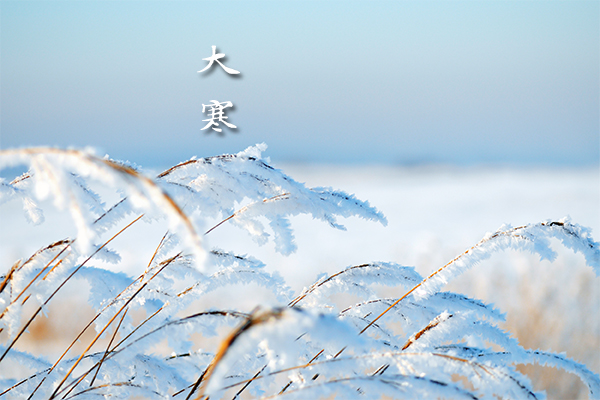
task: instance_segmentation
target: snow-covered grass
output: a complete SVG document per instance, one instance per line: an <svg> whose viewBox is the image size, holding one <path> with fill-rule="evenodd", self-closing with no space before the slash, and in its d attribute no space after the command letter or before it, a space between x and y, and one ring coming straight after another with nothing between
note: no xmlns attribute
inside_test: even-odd
<svg viewBox="0 0 600 400"><path fill-rule="evenodd" d="M577 374L593 398L599 394L598 359L597 277L600 252L589 231L564 216L598 230L598 170L532 171L409 168L351 168L287 166L287 175L269 165L262 144L235 155L190 160L154 175L84 151L49 149L3 150L0 167L27 165L30 171L11 182L2 182L2 255L0 393L9 398L94 398L107 395L186 398L279 397L302 398L336 394L344 398L431 398L541 398L546 387L563 396L551 385L535 387L514 367L529 363L547 364ZM570 351L569 343L576 339L583 349L576 362L563 355L532 348L531 338L547 338L553 351ZM45 224L24 229L18 203L20 199L29 220ZM508 312L507 333L500 328L506 316L488 302L492 301ZM509 221L521 224L484 233ZM63 211L41 213L54 205ZM530 252L556 263L533 259ZM444 291L451 280L453 293ZM328 188L336 184L347 192Z"/></svg>

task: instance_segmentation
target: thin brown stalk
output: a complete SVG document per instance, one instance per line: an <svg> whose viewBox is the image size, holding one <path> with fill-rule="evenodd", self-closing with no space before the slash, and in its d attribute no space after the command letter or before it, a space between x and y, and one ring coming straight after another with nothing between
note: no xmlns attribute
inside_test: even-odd
<svg viewBox="0 0 600 400"><path fill-rule="evenodd" d="M388 364L384 364L372 373L371 376L374 376L381 375L388 369L390 365Z"/></svg>
<svg viewBox="0 0 600 400"><path fill-rule="evenodd" d="M316 282L308 288L305 292L298 296L294 299L288 304L289 307L293 307L319 287L341 275L355 269L363 268L368 267L373 265L371 264L362 264L347 268L332 275L326 279L320 282Z"/></svg>
<svg viewBox="0 0 600 400"><path fill-rule="evenodd" d="M123 386L130 387L142 388L141 386L128 381L123 381L125 382L108 383L99 385L85 389L69 397L69 398L73 398L75 397L86 393L92 391L108 387L119 387ZM160 393L154 392L158 395Z"/></svg>
<svg viewBox="0 0 600 400"><path fill-rule="evenodd" d="M110 160L95 158L95 160L105 164L111 168L133 177L141 181L145 184L153 188L159 192L170 208L172 208L182 221L198 246L200 246L201 240L189 218L171 197L152 180L142 175L132 168L122 165Z"/></svg>
<svg viewBox="0 0 600 400"><path fill-rule="evenodd" d="M144 283L140 287L125 303L105 325L102 330L101 330L82 353L78 359L71 367L67 372L50 397L50 399L55 398L63 384L64 384L73 371L79 364L85 355L97 341L101 336L117 317L130 303L146 286L146 285L172 262L181 255L177 254L169 259L164 261L160 269Z"/></svg>
<svg viewBox="0 0 600 400"><path fill-rule="evenodd" d="M525 228L527 226L521 226L502 232L498 232L491 236L482 240L440 268L424 279L405 294L394 302L374 319L368 323L366 327L362 329L359 333L360 336L377 321L393 308L404 299L407 297L418 288L449 266L454 263L459 259L466 255L472 250L486 242L502 235L509 234L517 230ZM335 355L334 359L338 357L346 348L344 347ZM405 349L413 343L407 343ZM516 235L517 237L521 237L520 235Z"/></svg>
<svg viewBox="0 0 600 400"><path fill-rule="evenodd" d="M163 305L147 318L137 326L127 335L111 349L111 352L114 352L116 348L120 347L120 345L127 341L128 338L132 336L135 332L148 322L166 307Z"/></svg>
<svg viewBox="0 0 600 400"><path fill-rule="evenodd" d="M197 317L201 315L227 315L246 318L250 316L239 313L224 311L209 311L194 314L169 323L157 328L152 331L145 334L134 341L134 343L142 339L151 335L157 331L173 323L181 323L182 321ZM136 327L133 332L123 339L109 351L109 353L106 358L107 360L125 349L116 350L123 343L138 329L147 321L158 313L158 312L164 308L161 308L148 318L141 324ZM98 366L98 362L97 362L77 379L69 384L66 388L61 391L62 392L66 390L71 386L76 385L88 375ZM190 385L173 395L174 396L184 391L194 385Z"/></svg>
<svg viewBox="0 0 600 400"><path fill-rule="evenodd" d="M323 281L314 283L311 287L302 294L297 297L288 304L288 307L294 307L302 300L319 287L328 282L345 273L354 269L363 268L370 266L372 264L363 264L351 267L338 272L332 275ZM336 359L345 351L346 347L344 347L332 358ZM280 393L283 393L290 386L292 382L290 381L281 391ZM315 359L324 352L323 348L313 359ZM316 377L313 378L316 379Z"/></svg>
<svg viewBox="0 0 600 400"><path fill-rule="evenodd" d="M31 256L23 263L20 263L20 260L15 263L5 277L3 281L0 285L0 293L2 292L12 277L17 271L21 269L33 260L40 254L53 248L65 244L71 244L72 240L65 239L53 243L37 251ZM53 259L50 263L54 261Z"/></svg>
<svg viewBox="0 0 600 400"><path fill-rule="evenodd" d="M467 254L472 250L487 241L498 236L515 230L524 228L526 226L521 226L510 230L510 231L497 233L488 238L482 240L478 243L440 268L422 281L410 290L403 296L394 302L380 314L366 325L359 333L360 336L378 320L393 308L401 301L427 281L463 256ZM307 291L290 302L288 306L292 307L296 305L309 294L313 292L314 290L327 282L349 270L356 268L362 268L367 266L370 264L362 264L364 265L355 266L339 272L331 276L327 279L321 282L313 284ZM334 359L341 355L346 348L345 346L334 356Z"/></svg>
<svg viewBox="0 0 600 400"><path fill-rule="evenodd" d="M22 290L15 298L10 304L15 304L18 300L37 279L49 266L53 262L68 248L71 242L68 242L67 246L63 249L49 262L41 269L38 273ZM4 317L5 314L8 309L7 306L0 314L0 319ZM48 273L43 279L45 279L48 274L58 265L62 262L62 258ZM15 272L12 268L6 278L10 277ZM29 299L31 295L28 295L22 302L23 305ZM19 264L19 261L13 267L13 268Z"/></svg>
<svg viewBox="0 0 600 400"><path fill-rule="evenodd" d="M17 260L13 265L0 284L0 294L4 290L12 278L14 273L19 267L21 263L21 260Z"/></svg>
<svg viewBox="0 0 600 400"><path fill-rule="evenodd" d="M30 294L26 296L23 300L21 305L23 305L28 301L31 296L31 294Z"/></svg>
<svg viewBox="0 0 600 400"><path fill-rule="evenodd" d="M163 245L165 240L169 233L168 230L163 236L155 250L149 262L146 270L149 270L152 264L152 263L157 255L159 250L160 250Z"/></svg>
<svg viewBox="0 0 600 400"><path fill-rule="evenodd" d="M236 157L235 155L227 154L222 155L210 157L199 159L193 159L182 162L174 166L169 168L158 175L158 178L162 178L168 175L174 171L178 169L191 164L198 163L210 164L213 159L225 160L227 161L231 159ZM257 161L263 165L271 169L273 168L265 164L259 160ZM247 159L256 160L256 158L252 157L247 157Z"/></svg>
<svg viewBox="0 0 600 400"><path fill-rule="evenodd" d="M115 204L109 209L96 219L93 223L94 224L98 223L99 221L111 212L118 206L124 202L127 198L128 197L124 197Z"/></svg>
<svg viewBox="0 0 600 400"><path fill-rule="evenodd" d="M80 377L70 384L70 389L66 392L62 398L63 400L80 384L91 371L92 370L88 370L86 373L81 375Z"/></svg>
<svg viewBox="0 0 600 400"><path fill-rule="evenodd" d="M199 162L199 160L194 159L192 160L188 160L184 162L182 162L164 171L157 176L158 178L162 178L168 175L175 170L184 166L194 163Z"/></svg>
<svg viewBox="0 0 600 400"><path fill-rule="evenodd" d="M112 344L116 336L125 317L128 311L126 308L117 326L114 331L103 355L103 356L99 362L98 366L89 386L93 386L95 380L100 370L105 359L109 352L110 347Z"/></svg>
<svg viewBox="0 0 600 400"><path fill-rule="evenodd" d="M181 394L186 390L193 387L196 384L191 384L184 388L174 393L173 393L172 397L175 397Z"/></svg>
<svg viewBox="0 0 600 400"><path fill-rule="evenodd" d="M314 362L320 355L324 353L325 350L323 349L320 351L306 364L304 365L308 366L314 363ZM279 393L279 394L283 394L293 383L294 382L290 380L281 390Z"/></svg>
<svg viewBox="0 0 600 400"><path fill-rule="evenodd" d="M128 335L123 339L109 351L107 353L106 359L110 357L110 354L114 352L116 348L120 346L124 342L144 324L165 307L163 306L139 325ZM72 343L69 347L61 356L56 362L53 366L46 371L49 374L57 365L60 361L66 354L71 347L76 343L78 339L93 322L97 318L102 314L100 312L86 327ZM86 372L79 377L75 383L71 383L70 386L76 387L83 379L97 367L99 366L99 361ZM30 397L35 393L41 384L46 378L45 376L38 386L32 393ZM37 375L35 375L22 381L19 384L23 383L28 380ZM12 387L6 391L0 394L0 396L10 390L12 390ZM125 289L122 293L117 296L118 297L128 289ZM73 390L71 389L69 393Z"/></svg>
<svg viewBox="0 0 600 400"><path fill-rule="evenodd" d="M273 318L280 318L283 314L283 310L272 310L262 313L255 312L225 339L221 343L220 347L212 361L208 367L205 374L199 378L187 397L189 399L196 389L198 389L198 394L195 400L199 400L205 397L204 393L207 385L215 369L221 360L222 360L236 340L245 332L252 327L266 322Z"/></svg>
<svg viewBox="0 0 600 400"><path fill-rule="evenodd" d="M231 215L220 222L211 228L207 231L203 234L206 235L224 223L249 209L250 207L259 202L255 202L244 207L236 211ZM289 198L290 193L286 192L266 199L263 199L262 202L265 203L272 201L278 200L285 199Z"/></svg>
<svg viewBox="0 0 600 400"><path fill-rule="evenodd" d="M402 348L402 350L406 350L410 346L418 340L427 332L439 325L441 323L447 320L453 316L451 314L445 318L440 318L439 316L435 318L428 325L412 336L410 337Z"/></svg>
<svg viewBox="0 0 600 400"><path fill-rule="evenodd" d="M382 354L378 353L370 353L351 357L350 359L356 360L380 357L388 357L392 358L397 357L428 357L430 356L442 358L453 361L467 364L475 368L479 368L489 375L495 375L484 365L467 359L439 353L413 352L391 352ZM252 381L261 379L311 367L345 361L345 359L335 358L332 358L321 361L314 361L314 359L307 363L274 371L264 375L253 378L240 381L221 388L221 390L227 390L247 383ZM382 369L385 369L385 365L376 370L372 375L376 373L382 374ZM280 391L278 395L283 394Z"/></svg>
<svg viewBox="0 0 600 400"><path fill-rule="evenodd" d="M487 238L482 239L482 240L473 246L444 265L424 279L418 284L411 289L400 298L393 303L385 310L369 323L359 334L363 334L367 329L399 303L420 287L425 283L449 266L455 263L456 261L465 256L474 249L491 240L502 235L506 235L511 233L517 230L525 228L527 226L520 226L506 231L498 232Z"/></svg>
<svg viewBox="0 0 600 400"><path fill-rule="evenodd" d="M268 365L264 365L242 388L237 392L233 398L233 399L237 399L246 388L248 388L251 383L264 371L267 366Z"/></svg>
<svg viewBox="0 0 600 400"><path fill-rule="evenodd" d="M108 304L92 318L84 328L80 332L66 349L56 361L50 369L50 373L65 356L69 351L77 342L80 338L91 326L101 315L108 307L116 302L120 296L124 293L134 284L139 280L143 278L141 276L137 279L120 293Z"/></svg>
<svg viewBox="0 0 600 400"><path fill-rule="evenodd" d="M102 158L80 151L72 149L61 149L45 147L39 147L37 148L11 149L7 150L0 150L0 155L7 154L16 154L33 156L47 154L58 154L72 156L80 160L84 160L92 164L107 167L122 174L133 178L160 194L160 196L166 203L167 207L173 210L178 216L183 223L198 248L200 248L201 240L192 223L188 217L172 198L159 186L153 181L132 168L107 159Z"/></svg>
<svg viewBox="0 0 600 400"><path fill-rule="evenodd" d="M31 174L28 172L26 172L24 173L18 177L17 177L10 182L10 185L14 185L18 183L27 179L31 178Z"/></svg>
<svg viewBox="0 0 600 400"><path fill-rule="evenodd" d="M57 258L61 256L64 251L71 245L67 244L58 254L41 269L40 270L36 275L23 289L15 298L12 303L15 303L20 297L37 279Z"/></svg>
<svg viewBox="0 0 600 400"><path fill-rule="evenodd" d="M69 256L67 255L61 259L46 273L42 279L42 280L46 280L50 275L50 274Z"/></svg>
<svg viewBox="0 0 600 400"><path fill-rule="evenodd" d="M36 387L29 396L27 400L31 400L32 399L34 395L37 391L42 385L46 378L46 376L42 378Z"/></svg>
<svg viewBox="0 0 600 400"><path fill-rule="evenodd" d="M107 309L113 304L128 290L145 276L146 272L140 275L140 276L113 298L111 302L104 306L102 310L97 313L80 332L77 336L55 362L51 368L50 372L53 370L69 351L77 342L81 336L85 333L100 316ZM148 265L147 271L148 270L158 251L162 245L167 234L165 234L156 249Z"/></svg>
<svg viewBox="0 0 600 400"><path fill-rule="evenodd" d="M109 352L110 345L111 345L127 313L128 309L126 309L121 318L118 324L104 353L100 361L98 361L95 365L72 384L71 385L71 389L67 391L63 397L64 400L77 386L80 382L84 380L87 375L93 370L95 369L96 371L90 383L89 387L92 387L94 382L101 367Z"/></svg>
<svg viewBox="0 0 600 400"><path fill-rule="evenodd" d="M37 316L56 294L88 261L119 235L128 228L140 219L142 218L143 214L142 214L114 235L107 241L95 251L66 278L62 281L58 287L52 293L44 303L37 309L33 315L22 328L16 336L7 347L4 352L0 358L1 362L7 354Z"/></svg>
<svg viewBox="0 0 600 400"><path fill-rule="evenodd" d="M12 386L8 388L1 392L0 393L0 397L4 395L10 391L21 385L26 382L37 376L39 374L35 374L27 378L23 379Z"/></svg>

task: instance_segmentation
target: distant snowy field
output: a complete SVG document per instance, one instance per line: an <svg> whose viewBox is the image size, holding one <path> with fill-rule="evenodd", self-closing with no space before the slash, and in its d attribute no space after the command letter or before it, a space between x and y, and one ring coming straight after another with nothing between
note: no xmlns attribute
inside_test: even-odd
<svg viewBox="0 0 600 400"><path fill-rule="evenodd" d="M494 231L504 224L518 225L552 219L557 220L568 216L575 222L590 228L596 241L600 240L600 173L597 168L577 169L524 169L490 168L422 167L415 168L285 165L278 167L295 179L310 187L328 186L348 192L378 208L388 218L387 226L355 218L340 219L347 231L332 229L322 222L303 216L291 219L298 247L297 252L287 257L274 254L272 243L259 248L244 234L231 227L213 231L207 239L216 246L255 256L272 268L279 270L294 289L300 289L314 281L318 273L334 273L345 267L372 261L391 261L416 267L422 275L429 274L480 240L487 232ZM556 245L559 254L570 253Z"/></svg>
<svg viewBox="0 0 600 400"><path fill-rule="evenodd" d="M391 261L416 266L421 273L431 272L431 262L446 261L450 259L430 260L432 251L443 256L455 256L480 240L486 232L494 231L503 224L517 225L570 216L572 221L591 228L596 240L600 240L600 172L598 168L578 169L531 169L424 167L417 168L314 166L280 166L287 174L310 187L329 186L354 194L361 200L367 200L387 216L388 226L352 218L344 221L346 232L328 229L319 221L298 218L292 222L297 235L298 252L287 261L291 268L305 270L308 265L319 266L320 271L341 268L351 264L377 260Z"/></svg>
<svg viewBox="0 0 600 400"><path fill-rule="evenodd" d="M569 216L573 222L591 228L595 240L600 241L600 172L598 168L563 169L423 167L345 166L319 165L273 165L309 187L328 186L348 192L378 208L388 218L387 226L354 218L339 220L348 230L340 231L305 216L291 218L298 250L287 258L275 253L272 242L260 248L246 234L226 223L205 237L208 246L252 256L264 262L269 270L278 270L295 292L311 284L323 273L332 274L348 266L374 261L389 261L415 266L421 274L427 275L479 241L487 232L494 231L504 224L518 225ZM541 262L531 255L515 254L498 255L458 279L450 288L495 304L507 315L508 327L526 347L550 347L555 351L567 351L568 355L585 363L596 373L600 371L598 352L600 344L600 279L585 267L581 257L556 245L559 255L555 263ZM74 228L65 224L63 216L56 212L46 212L46 222L36 228L26 223L19 202L13 201L0 206L0 251L1 273L5 273L17 259L29 257L35 251L51 242L74 234ZM146 266L164 230L154 224L141 224L117 239L114 245L122 255L127 274L137 276ZM136 259L127 250L128 246L144 249L147 259ZM248 309L274 299L256 297L256 304L248 304ZM540 330L531 343L522 335ZM531 309L542 309L534 321ZM403 295L390 290L390 298ZM559 337L552 340L545 331ZM218 300L227 305L225 297Z"/></svg>
<svg viewBox="0 0 600 400"><path fill-rule="evenodd" d="M387 217L387 226L355 218L339 219L348 231L335 230L324 223L304 216L292 217L298 251L286 257L275 254L272 242L260 248L246 234L224 224L205 238L209 245L244 254L252 255L290 279L288 283L296 289L311 283L317 272L334 272L349 265L378 260L416 266L420 273L426 274L440 262L445 262L477 242L488 232L494 231L503 224L517 225L570 216L573 222L591 228L596 241L600 240L600 171L596 168L572 169L545 169L422 167L409 168L380 166L276 165L274 166L308 187L327 186L354 194L357 198L368 201ZM65 225L62 215L53 212L50 203L44 206L46 222L36 227L29 225L24 218L19 201L13 201L0 206L0 219L3 228L0 233L1 252L0 257L4 269L18 258L26 257L49 241L73 235L74 227ZM140 236L153 234L154 224L145 224L131 239L153 250L157 243L140 241ZM140 266L131 259L131 274Z"/></svg>

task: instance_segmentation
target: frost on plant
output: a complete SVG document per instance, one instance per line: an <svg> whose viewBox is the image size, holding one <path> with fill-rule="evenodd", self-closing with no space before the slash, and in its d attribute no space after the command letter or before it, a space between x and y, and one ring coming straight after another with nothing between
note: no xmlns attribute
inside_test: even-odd
<svg viewBox="0 0 600 400"><path fill-rule="evenodd" d="M582 253L588 265L600 275L600 249L588 230L566 219L512 227L504 226L424 278L412 268L385 261L352 266L323 278L296 294L276 272L269 272L260 260L224 249L208 248L203 237L227 223L246 231L259 245L272 241L277 251L287 255L296 249L289 217L305 213L337 229L344 229L337 218L355 216L385 224L387 219L373 207L350 194L329 188L308 188L268 164L261 154L267 148L263 143L236 154L186 160L152 178L134 167L86 151L34 148L0 151L0 169L24 164L29 171L9 182L0 181L0 202L21 201L27 220L37 225L45 221L41 205L50 198L56 207L67 211L77 232L73 238L49 238L49 244L25 259L3 267L0 283L0 398L127 398L132 397L189 399L244 398L299 398L337 396L341 398L378 399L383 395L395 398L537 399L544 398L516 368L518 364L535 363L553 366L578 375L588 387L591 397L600 396L600 377L564 355L526 349L497 325L506 316L487 303L456 293L441 291L446 283L474 265L505 249L527 250L551 261L555 256L548 239L559 239L566 248ZM21 350L17 344L34 320L47 313L49 304L66 286L87 280L91 289L87 299L95 314L54 360ZM165 232L149 259L138 258L143 273L134 277L102 267L100 261L117 265L123 261L112 241L139 221L166 224ZM244 298L239 298L239 307L225 309L209 302L210 294L250 283L272 292L280 306L244 311ZM119 200L108 203L92 189L98 185L112 190ZM337 293L351 293L362 300L341 306L335 299ZM395 288L396 298L381 297L378 289L383 285ZM200 347L193 343L198 336L213 340ZM152 349L167 345L171 354L161 355ZM76 342L87 340L84 351L75 351Z"/></svg>

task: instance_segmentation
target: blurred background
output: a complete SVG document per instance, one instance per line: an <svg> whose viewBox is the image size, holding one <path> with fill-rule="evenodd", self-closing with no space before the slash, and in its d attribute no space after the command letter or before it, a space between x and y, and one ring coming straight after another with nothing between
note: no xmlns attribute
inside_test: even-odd
<svg viewBox="0 0 600 400"><path fill-rule="evenodd" d="M445 2L187 1L1 1L0 6L0 149L29 146L94 147L98 155L131 161L153 172L191 158L236 152L265 141L272 164L308 186L333 186L368 201L388 216L388 227L353 219L342 221L349 231L337 231L303 216L292 219L299 251L286 258L274 253L272 244L259 248L245 235L225 224L206 239L210 244L241 254L251 254L282 274L296 292L309 285L322 273L334 273L348 266L373 261L391 261L414 266L426 276L506 222L515 225L570 216L574 222L590 227L596 240L600 239L600 3L596 1L469 1ZM562 351L600 373L600 284L580 257L554 243L559 255L553 264L530 255L509 252L497 255L454 282L451 288L493 303L508 315L506 326L527 348ZM16 201L0 207L0 234L0 273L4 273L13 262L70 233L62 217L49 213L42 227L27 226ZM528 369L538 389L549 388L549 398L586 398L586 390L575 377L549 368ZM60 318L41 318L22 342L36 353L48 342L69 341L75 335ZM201 108L212 100L233 102L226 114L237 129L203 130L208 116ZM227 56L222 63L241 72L239 76L228 75L218 64L200 75L214 46ZM146 226L129 238L152 251L162 232L151 238ZM123 246L125 272L136 276L144 266ZM26 231L28 240L17 240Z"/></svg>
<svg viewBox="0 0 600 400"><path fill-rule="evenodd" d="M235 152L259 142L266 142L273 161L300 162L414 164L431 163L474 164L485 163L587 165L599 162L599 3L595 1L369 2L181 1L1 1L2 58L1 63L1 148L36 145L92 146L114 158L133 161L144 166L169 166L190 157ZM224 129L224 137L204 128L202 105L214 100L234 103L226 113L237 129ZM196 73L205 67L213 45L227 56L223 64L242 72L236 79L216 65L202 74Z"/></svg>

